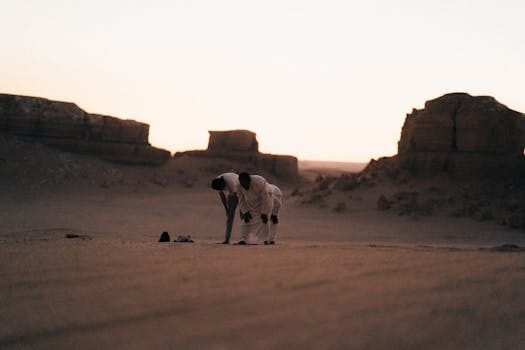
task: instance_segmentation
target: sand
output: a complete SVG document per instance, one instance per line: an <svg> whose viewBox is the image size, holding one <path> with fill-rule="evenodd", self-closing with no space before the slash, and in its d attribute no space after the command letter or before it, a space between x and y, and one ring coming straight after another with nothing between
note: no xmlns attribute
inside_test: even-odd
<svg viewBox="0 0 525 350"><path fill-rule="evenodd" d="M91 188L21 194L15 191L0 198L0 349L430 349L517 349L525 347L525 253L503 253L480 249L507 243L525 245L525 234L489 223L442 217L427 217L416 220L376 211L370 202L341 214L289 201L282 213L280 234L277 246L228 246L215 244L223 239L224 215L217 195L203 186L191 188L157 186L144 189L112 188ZM156 243L164 229L173 236L190 233L196 242L192 244ZM66 239L65 234L77 234L91 239ZM237 224L232 237L238 239Z"/></svg>

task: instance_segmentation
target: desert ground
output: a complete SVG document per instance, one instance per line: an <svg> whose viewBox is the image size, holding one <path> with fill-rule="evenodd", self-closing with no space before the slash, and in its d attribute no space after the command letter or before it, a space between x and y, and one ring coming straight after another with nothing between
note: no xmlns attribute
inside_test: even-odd
<svg viewBox="0 0 525 350"><path fill-rule="evenodd" d="M80 168L70 165L83 159L41 152L55 170L59 164L70 164L53 173L37 159L23 156L24 145L14 144L4 146L0 209L0 349L466 349L519 349L525 347L525 252L501 252L491 248L507 244L525 245L525 233L492 223L442 216L410 218L376 210L376 193L368 197L366 188L353 196L357 198L343 213L313 205L303 205L289 196L294 187L282 184L288 199L282 212L277 246L222 245L225 216L217 195L206 186L213 171L220 171L220 163L200 173L190 160L160 171L129 169L92 161L92 168L76 179L74 175ZM173 239L180 234L190 234L195 243L157 243L161 231L168 231ZM26 163L8 166L13 153ZM238 220L232 238L238 240ZM70 240L65 235L79 235Z"/></svg>

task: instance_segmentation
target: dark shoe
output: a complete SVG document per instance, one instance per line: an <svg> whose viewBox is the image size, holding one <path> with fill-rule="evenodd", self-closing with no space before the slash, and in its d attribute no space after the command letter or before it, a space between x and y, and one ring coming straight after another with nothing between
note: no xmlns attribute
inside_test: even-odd
<svg viewBox="0 0 525 350"><path fill-rule="evenodd" d="M158 242L170 242L171 239L170 238L169 233L165 231L165 232L162 233L160 237Z"/></svg>
<svg viewBox="0 0 525 350"><path fill-rule="evenodd" d="M238 245L244 245L248 244L244 241L242 240L238 242Z"/></svg>
<svg viewBox="0 0 525 350"><path fill-rule="evenodd" d="M269 241L269 245L275 245L275 242L273 241Z"/></svg>
<svg viewBox="0 0 525 350"><path fill-rule="evenodd" d="M231 243L227 240L225 240L225 241L220 244L227 244Z"/></svg>
<svg viewBox="0 0 525 350"><path fill-rule="evenodd" d="M268 245L269 243L269 241L264 241L264 245Z"/></svg>

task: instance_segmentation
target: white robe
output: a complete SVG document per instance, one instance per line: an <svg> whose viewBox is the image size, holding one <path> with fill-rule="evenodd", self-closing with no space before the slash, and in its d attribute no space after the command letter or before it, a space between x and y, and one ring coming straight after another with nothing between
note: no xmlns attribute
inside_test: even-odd
<svg viewBox="0 0 525 350"><path fill-rule="evenodd" d="M240 231L241 240L246 241L249 243L254 243L259 241L266 240L269 234L269 225L262 222L261 215L266 214L269 220L272 212L273 202L270 185L262 176L256 175L250 175L251 180L249 189L247 190L239 184L237 187L237 193L239 200L239 208L242 213L250 213L252 218L247 224L242 219Z"/></svg>

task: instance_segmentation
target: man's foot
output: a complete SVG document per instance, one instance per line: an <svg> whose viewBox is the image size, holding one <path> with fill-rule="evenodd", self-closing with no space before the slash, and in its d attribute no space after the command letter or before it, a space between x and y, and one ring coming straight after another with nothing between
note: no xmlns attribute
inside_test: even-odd
<svg viewBox="0 0 525 350"><path fill-rule="evenodd" d="M275 242L273 241L269 241L269 243L267 244L271 245L275 245Z"/></svg>
<svg viewBox="0 0 525 350"><path fill-rule="evenodd" d="M229 244L230 243L229 240L226 240L221 243L223 244Z"/></svg>
<svg viewBox="0 0 525 350"><path fill-rule="evenodd" d="M248 244L244 241L242 240L238 242L238 245L244 245Z"/></svg>
<svg viewBox="0 0 525 350"><path fill-rule="evenodd" d="M269 243L269 241L264 241L264 245L268 245Z"/></svg>

